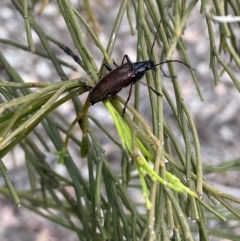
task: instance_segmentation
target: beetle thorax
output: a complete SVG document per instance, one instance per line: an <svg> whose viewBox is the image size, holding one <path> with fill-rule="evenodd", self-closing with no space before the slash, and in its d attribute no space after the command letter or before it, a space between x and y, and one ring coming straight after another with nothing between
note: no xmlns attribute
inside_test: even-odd
<svg viewBox="0 0 240 241"><path fill-rule="evenodd" d="M155 65L153 61L151 60L147 61L145 61L133 63L134 72L136 77L136 81L135 82L143 77L143 76L147 70L151 70L155 68Z"/></svg>

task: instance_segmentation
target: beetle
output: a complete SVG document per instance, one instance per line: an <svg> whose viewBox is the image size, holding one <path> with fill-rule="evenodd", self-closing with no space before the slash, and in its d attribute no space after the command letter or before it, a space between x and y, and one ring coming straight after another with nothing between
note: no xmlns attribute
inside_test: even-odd
<svg viewBox="0 0 240 241"><path fill-rule="evenodd" d="M107 64L103 64L109 72L105 76L101 78L98 82L93 88L90 93L90 101L91 105L106 99L111 96L116 95L121 89L130 85L130 89L128 97L123 109L122 116L124 116L128 102L131 96L132 88L133 84L139 81L142 84L147 86L155 93L159 96L163 95L155 90L149 85L140 81L140 80L144 75L146 71L152 70L156 70L156 66L161 65L165 63L172 62L178 62L183 64L192 69L189 65L179 60L169 60L155 64L153 60L151 59L154 45L156 40L157 34L160 28L161 21L160 21L157 29L153 43L151 49L150 60L132 63L128 55L124 55L121 65L119 67L113 60L113 64L117 67L113 69L109 66ZM163 74L166 76L163 71L162 69ZM126 60L126 63L123 62Z"/></svg>
<svg viewBox="0 0 240 241"><path fill-rule="evenodd" d="M165 63L176 62L181 63L188 67L192 69L189 65L179 60L168 60L155 64L152 59L153 50L160 27L161 23L160 19L151 49L150 55L150 59L146 61L137 62L133 63L130 59L128 55L124 55L122 62L120 66L117 65L113 59L113 63L117 68L113 69L108 65L104 63L103 65L109 72L104 76L100 79L90 92L89 96L91 105L104 100L111 96L116 95L121 89L126 87L130 85L130 89L128 97L124 105L122 115L124 116L128 102L131 96L132 91L132 87L137 81L149 88L155 93L159 96L163 95L155 90L149 85L140 81L140 80L144 75L146 71L152 70L156 70L156 66L161 65ZM79 57L74 54L71 49L61 43L60 47L78 63L82 66L82 62ZM171 77L166 75L162 69L161 69L165 77ZM124 63L125 59L127 61Z"/></svg>
<svg viewBox="0 0 240 241"><path fill-rule="evenodd" d="M92 105L118 93L121 89L130 85L129 95L123 109L123 115L124 115L126 107L131 95L132 89L133 84L134 84L141 79L147 70L151 70L155 68L155 64L152 60L132 63L128 55L125 55L122 62L119 67L114 61L114 65L117 67L113 71L112 68L105 64L104 65L110 72L107 74L95 85L90 94L90 102ZM146 84L141 82L141 83L146 85L153 91L158 95L162 95L150 86ZM127 62L125 64L124 61L126 58Z"/></svg>

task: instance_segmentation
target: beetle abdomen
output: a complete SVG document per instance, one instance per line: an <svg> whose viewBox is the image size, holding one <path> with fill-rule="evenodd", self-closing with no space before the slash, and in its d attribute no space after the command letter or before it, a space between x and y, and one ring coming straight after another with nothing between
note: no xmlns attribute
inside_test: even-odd
<svg viewBox="0 0 240 241"><path fill-rule="evenodd" d="M117 94L122 88L126 87L131 83L132 83L135 76L134 71L132 64L133 63L126 63L122 65L111 71L102 78L99 81L94 87L91 92L90 97L90 102L92 105L103 100L104 100L110 96Z"/></svg>

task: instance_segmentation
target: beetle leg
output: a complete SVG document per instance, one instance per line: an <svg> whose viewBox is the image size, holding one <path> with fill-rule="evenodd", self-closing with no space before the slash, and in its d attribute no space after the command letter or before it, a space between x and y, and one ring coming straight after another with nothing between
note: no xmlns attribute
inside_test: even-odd
<svg viewBox="0 0 240 241"><path fill-rule="evenodd" d="M140 83L146 86L152 90L153 92L159 96L164 96L162 94L158 92L149 85L143 82L142 82L139 80Z"/></svg>
<svg viewBox="0 0 240 241"><path fill-rule="evenodd" d="M114 60L112 60L114 65L117 67L119 67Z"/></svg>
<svg viewBox="0 0 240 241"><path fill-rule="evenodd" d="M124 55L121 65L123 65L125 58L128 63L132 63L132 62L129 57L128 55Z"/></svg>
<svg viewBox="0 0 240 241"><path fill-rule="evenodd" d="M103 65L109 72L112 71L112 68L108 65L104 63L103 64ZM99 76L100 80L102 76L103 67L101 68L100 77Z"/></svg>
<svg viewBox="0 0 240 241"><path fill-rule="evenodd" d="M126 111L126 108L131 96L133 83L131 83L129 93L127 100L124 105L123 112L122 110L122 115L123 117Z"/></svg>
<svg viewBox="0 0 240 241"><path fill-rule="evenodd" d="M106 67L106 68L109 72L112 71L112 68L108 65L104 63L103 66Z"/></svg>
<svg viewBox="0 0 240 241"><path fill-rule="evenodd" d="M125 64L124 63L125 58L128 63L132 63L132 62L129 57L128 55L124 55L121 65ZM114 60L112 60L114 65L117 67L119 67Z"/></svg>
<svg viewBox="0 0 240 241"><path fill-rule="evenodd" d="M176 76L170 76L166 74L162 68L161 66L160 68L163 75L164 76L168 78L176 78Z"/></svg>

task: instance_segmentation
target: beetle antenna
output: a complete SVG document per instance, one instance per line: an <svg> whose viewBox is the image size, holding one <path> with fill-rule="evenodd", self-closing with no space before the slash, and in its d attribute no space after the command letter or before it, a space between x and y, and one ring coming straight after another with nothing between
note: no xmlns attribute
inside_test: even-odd
<svg viewBox="0 0 240 241"><path fill-rule="evenodd" d="M194 71L195 71L191 66L187 64L182 61L178 60L168 60L161 62L153 66L155 67L159 65L165 64L166 63L177 62L182 64L186 66Z"/></svg>
<svg viewBox="0 0 240 241"><path fill-rule="evenodd" d="M158 32L159 32L160 26L162 20L161 19L158 25L156 33L154 39L151 49L150 56L150 61L152 56L153 50L153 48L155 44Z"/></svg>
<svg viewBox="0 0 240 241"><path fill-rule="evenodd" d="M182 61L178 60L168 60L161 62L155 65L154 66L154 67L160 65L164 64L165 63L176 62L181 63L191 69L194 70L191 66L187 64ZM157 38L157 35L160 29L160 26L162 21L161 19L158 25L156 33L154 39L151 49L150 56L150 61L153 53L153 49ZM164 74L167 78L168 76ZM164 73L162 69L161 67L162 72Z"/></svg>

